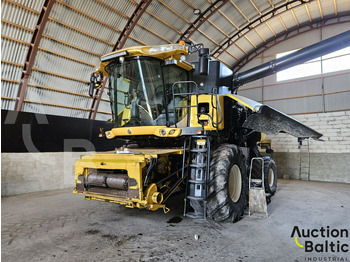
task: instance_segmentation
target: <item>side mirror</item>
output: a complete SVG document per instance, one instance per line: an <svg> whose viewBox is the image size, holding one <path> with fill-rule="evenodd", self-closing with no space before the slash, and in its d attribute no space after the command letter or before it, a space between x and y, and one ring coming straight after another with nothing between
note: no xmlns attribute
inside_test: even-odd
<svg viewBox="0 0 350 262"><path fill-rule="evenodd" d="M99 89L101 86L102 81L103 77L103 75L100 71L100 73L96 75L95 73L92 73L90 78L89 95L91 97L93 97L93 93L94 89Z"/></svg>
<svg viewBox="0 0 350 262"><path fill-rule="evenodd" d="M209 71L209 48L200 48L199 51L199 71L200 75L208 75Z"/></svg>

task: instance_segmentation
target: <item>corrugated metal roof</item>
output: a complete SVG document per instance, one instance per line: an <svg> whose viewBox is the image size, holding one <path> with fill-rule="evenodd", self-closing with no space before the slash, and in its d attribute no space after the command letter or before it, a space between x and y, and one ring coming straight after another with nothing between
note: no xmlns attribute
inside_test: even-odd
<svg viewBox="0 0 350 262"><path fill-rule="evenodd" d="M43 33L30 78L23 110L37 112L87 118L92 101L87 95L89 76L98 65L100 56L111 51L128 20L142 0L57 0L53 7ZM259 47L294 28L323 19L343 15L350 15L350 0L313 0L304 2L289 0L254 0L238 1L230 0L220 9L215 11L189 38L196 43L203 43L210 48L215 57L228 65L234 66L245 59ZM2 108L13 109L24 64L28 49L44 0L3 0L2 5L2 100ZM165 44L177 41L182 33L186 31L197 18L192 9L199 9L203 12L215 1L211 0L183 0L175 1L153 0L146 11L138 21L124 46ZM103 93L99 111L110 112L107 92ZM110 115L98 112L97 119L109 119ZM287 3L291 9L277 8ZM275 8L274 15L264 15ZM229 38L233 40L228 44L224 45Z"/></svg>

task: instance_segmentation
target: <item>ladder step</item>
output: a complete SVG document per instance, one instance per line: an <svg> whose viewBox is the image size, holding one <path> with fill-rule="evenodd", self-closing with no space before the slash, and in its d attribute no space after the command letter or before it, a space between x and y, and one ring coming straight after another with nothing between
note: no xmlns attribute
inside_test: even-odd
<svg viewBox="0 0 350 262"><path fill-rule="evenodd" d="M188 180L189 183L196 184L203 184L207 181L203 180Z"/></svg>
<svg viewBox="0 0 350 262"><path fill-rule="evenodd" d="M207 152L207 148L202 148L204 149L193 149L189 151L191 152L197 153L202 152Z"/></svg>
<svg viewBox="0 0 350 262"><path fill-rule="evenodd" d="M189 212L185 214L187 218L188 217L196 219L204 219L205 217L203 213L199 213L195 214L194 212Z"/></svg>
<svg viewBox="0 0 350 262"><path fill-rule="evenodd" d="M207 164L205 163L201 163L203 164L196 163L198 164L190 164L190 167L199 168L206 168Z"/></svg>
<svg viewBox="0 0 350 262"><path fill-rule="evenodd" d="M207 137L203 135L196 135L194 136L191 137L193 138L206 139Z"/></svg>
<svg viewBox="0 0 350 262"><path fill-rule="evenodd" d="M250 189L262 190L263 192L263 188L261 187L252 187L251 185Z"/></svg>
<svg viewBox="0 0 350 262"><path fill-rule="evenodd" d="M256 183L262 183L262 179L251 179L251 182Z"/></svg>
<svg viewBox="0 0 350 262"><path fill-rule="evenodd" d="M187 181L186 190L184 214L187 217L201 219L206 219L207 198L206 200L207 190L207 177L208 169L210 158L209 154L210 150L210 141L207 136L203 135L196 135L191 137L191 142L189 145L189 165Z"/></svg>
<svg viewBox="0 0 350 262"><path fill-rule="evenodd" d="M199 201L205 201L206 199L201 197L187 196L187 199Z"/></svg>

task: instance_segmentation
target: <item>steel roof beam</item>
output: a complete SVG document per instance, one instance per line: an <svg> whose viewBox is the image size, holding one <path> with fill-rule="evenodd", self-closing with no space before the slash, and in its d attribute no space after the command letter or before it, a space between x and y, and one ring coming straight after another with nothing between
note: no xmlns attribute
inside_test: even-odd
<svg viewBox="0 0 350 262"><path fill-rule="evenodd" d="M179 40L184 39L188 40L199 27L206 21L216 12L226 4L229 0L217 0L211 4L204 12L201 12L201 13L196 20L192 23L190 25L181 35Z"/></svg>
<svg viewBox="0 0 350 262"><path fill-rule="evenodd" d="M305 5L305 8L307 12L309 19L310 22L312 22L311 14L307 5Z"/></svg>
<svg viewBox="0 0 350 262"><path fill-rule="evenodd" d="M137 6L135 10L130 17L127 23L121 33L116 43L113 48L113 51L123 48L124 45L138 21L146 10L152 1L153 0L141 0L139 4Z"/></svg>
<svg viewBox="0 0 350 262"><path fill-rule="evenodd" d="M172 25L171 25L162 19L151 12L147 9L146 12L147 13L152 16L163 24L170 28L179 34L181 34L181 32ZM136 5L138 5L138 3L133 0L128 0L131 2ZM139 25L142 26L144 25ZM99 1L101 0L97 0Z"/></svg>
<svg viewBox="0 0 350 262"><path fill-rule="evenodd" d="M219 9L219 13L231 24L238 30L240 30L240 29L235 23L234 24L232 20L227 17L227 15L226 15L220 10ZM245 34L244 36L249 43L255 48L256 48L256 46Z"/></svg>
<svg viewBox="0 0 350 262"><path fill-rule="evenodd" d="M161 0L158 0L158 2L165 6L165 7L173 13L175 14L184 21L189 24L191 24L191 22L180 14L175 10ZM198 32L207 38L211 41L217 46L219 46L220 45L216 42L201 30L199 29L197 29ZM230 65L220 59L217 59L222 62L228 66ZM234 56L228 52L228 54L229 54L236 59L239 60L239 59ZM192 42L196 43L195 41L190 39Z"/></svg>
<svg viewBox="0 0 350 262"><path fill-rule="evenodd" d="M238 11L244 18L250 25L251 23L251 21L250 20L238 6L231 0L230 1L231 3ZM256 28L256 26L252 26L250 27L256 31L256 32L265 43L266 41L265 39L261 34ZM261 20L260 21L261 23Z"/></svg>
<svg viewBox="0 0 350 262"><path fill-rule="evenodd" d="M298 6L309 2L312 0L293 0L289 2L276 7L264 14L252 21L242 28L237 32L229 38L216 49L212 54L213 57L217 58L230 47L235 43L237 39L234 41L232 40L236 37L240 38L240 36L245 35L244 31L252 29L254 24L258 22L262 23L263 18L267 20L268 20L274 17L277 11L283 9L287 9L284 11L289 11L289 5L292 3L296 2L300 2L300 4L296 6ZM294 8L296 7L291 7Z"/></svg>
<svg viewBox="0 0 350 262"><path fill-rule="evenodd" d="M288 32L288 30L283 20L279 14L278 13L277 11L276 14L278 17L286 32L287 30ZM272 4L271 0L268 0L272 8L275 9L275 7L273 3Z"/></svg>
<svg viewBox="0 0 350 262"><path fill-rule="evenodd" d="M17 111L22 111L25 96L28 83L29 77L31 73L34 62L38 49L40 41L41 40L44 28L48 20L49 15L56 0L46 0L43 4L36 26L34 30L28 51L25 62L23 68L17 96L15 107Z"/></svg>
<svg viewBox="0 0 350 262"><path fill-rule="evenodd" d="M258 7L256 5L252 0L249 0L250 2L257 11L261 17L262 14ZM268 22L266 22L266 23L268 27L275 37L276 37L276 34ZM263 18L263 21L265 21L265 18Z"/></svg>
<svg viewBox="0 0 350 262"><path fill-rule="evenodd" d="M323 19L324 16L323 13L321 5L320 0L318 0L318 5L321 17Z"/></svg>
<svg viewBox="0 0 350 262"><path fill-rule="evenodd" d="M300 25L295 14L293 10L293 8L290 4L289 7L289 8L295 21L298 27L299 25L300 27Z"/></svg>
<svg viewBox="0 0 350 262"><path fill-rule="evenodd" d="M229 35L222 30L209 19L211 15L215 13L217 11L220 13L222 13L220 9L223 5L219 7L216 7L215 3L213 4L208 0L209 2L216 10L208 16L205 16L206 21L208 22L216 29L221 33L227 37L229 37ZM199 29L199 26L197 26L196 29L198 32L202 34L217 46L221 45ZM239 62L239 58L231 53L232 52L226 52L230 55L235 59ZM185 3L193 9L195 9L195 7L193 6L185 0L183 0ZM190 21L186 20L185 21L192 25L195 23L190 23ZM224 63L226 62L222 61L219 58L219 60ZM209 8L203 13L206 13ZM180 36L179 41L180 39L184 39ZM190 36L186 39L188 40L190 37ZM194 29L193 34L195 31ZM203 23L205 22L204 20ZM229 66L228 63L227 65ZM217 2L219 2L218 0Z"/></svg>
<svg viewBox="0 0 350 262"><path fill-rule="evenodd" d="M336 0L333 0L334 10L335 8L335 14L337 15L338 14L337 7Z"/></svg>
<svg viewBox="0 0 350 262"><path fill-rule="evenodd" d="M128 20L126 25L125 25L123 30L121 32L117 41L112 50L113 51L120 49L122 49L130 35L132 31L137 24L139 20L146 10L152 1L153 0L141 0ZM95 119L97 114L101 98L107 82L107 77L104 77L104 78L102 82L101 88L96 90L91 106L88 118L91 119Z"/></svg>
<svg viewBox="0 0 350 262"><path fill-rule="evenodd" d="M121 12L109 5L100 0L96 0L97 2L106 8L116 13L126 19L129 19L129 17L123 13ZM137 25L138 25L156 36L167 42L171 43L169 40L162 36L157 33L149 28L143 25L144 24L137 23ZM129 1L137 6L139 4L131 0L129 0ZM139 41L138 39L130 37L131 38L134 40ZM145 45L146 44L140 41L141 44ZM120 29L119 32L121 32ZM146 11L147 13L147 10Z"/></svg>

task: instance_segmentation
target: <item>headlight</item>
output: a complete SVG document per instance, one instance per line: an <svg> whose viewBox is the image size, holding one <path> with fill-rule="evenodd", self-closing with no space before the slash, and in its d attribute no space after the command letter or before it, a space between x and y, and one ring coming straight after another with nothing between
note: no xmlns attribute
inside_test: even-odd
<svg viewBox="0 0 350 262"><path fill-rule="evenodd" d="M180 62L182 62L186 60L186 57L183 53L180 57Z"/></svg>

